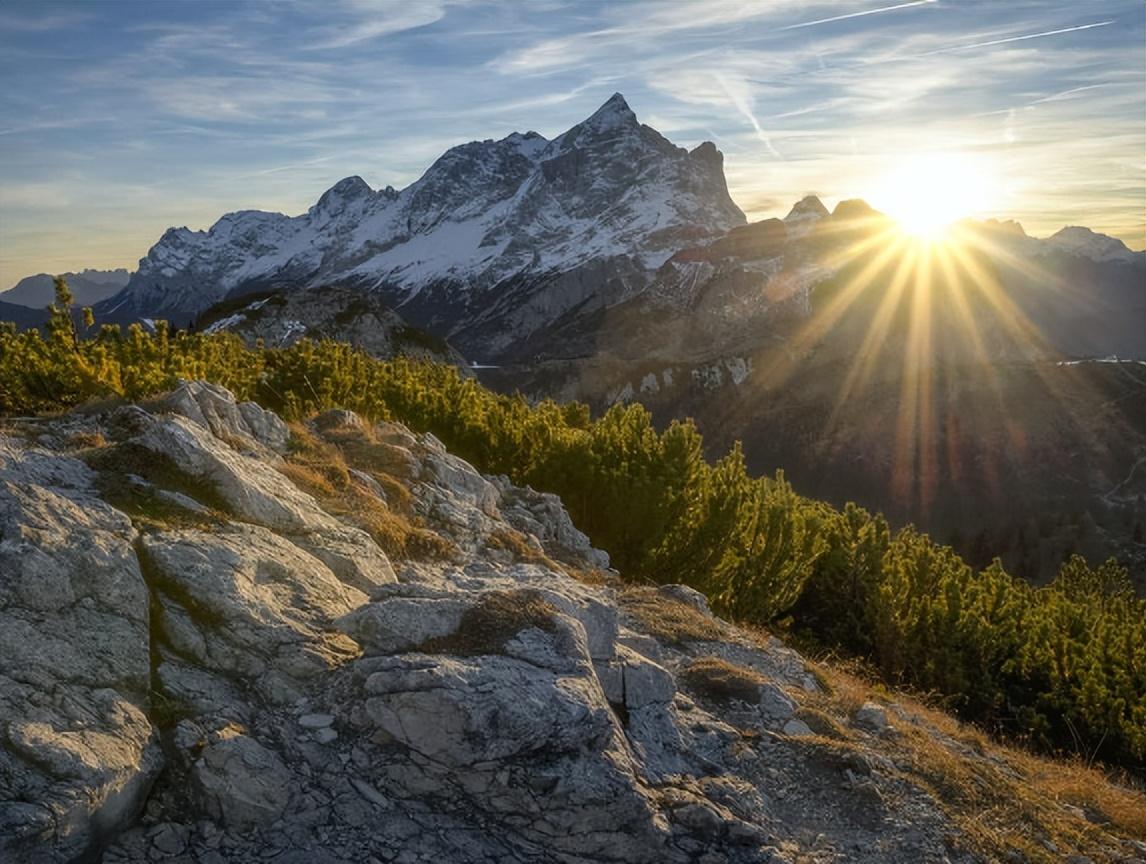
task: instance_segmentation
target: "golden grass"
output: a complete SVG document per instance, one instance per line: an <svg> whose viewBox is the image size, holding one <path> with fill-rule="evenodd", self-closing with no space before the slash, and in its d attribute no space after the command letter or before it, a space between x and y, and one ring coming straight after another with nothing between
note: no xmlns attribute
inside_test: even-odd
<svg viewBox="0 0 1146 864"><path fill-rule="evenodd" d="M517 561L545 566L550 569L560 569L560 565L555 562L542 550L530 544L522 533L513 529L508 530L499 528L491 532L485 541L489 547L507 552Z"/></svg>
<svg viewBox="0 0 1146 864"><path fill-rule="evenodd" d="M879 693L856 673L816 663L814 669L827 686L822 693L802 695L801 720L810 710L826 717L849 717L867 700L891 702L899 711L889 710L889 718L898 734L881 739L880 750L892 759L901 777L931 794L962 833L960 847L991 860L1003 860L1017 850L1032 864L1052 864L1077 853L1100 863L1124 860L1119 838L1146 839L1146 795L1125 778L1114 777L1076 762L1049 759L992 742L986 734L911 695ZM838 726L838 733L848 741L859 742L859 734Z"/></svg>
<svg viewBox="0 0 1146 864"><path fill-rule="evenodd" d="M616 587L622 584L620 577L614 573L598 568L584 568L567 565L563 565L564 572L575 580L585 585L593 587Z"/></svg>
<svg viewBox="0 0 1146 864"><path fill-rule="evenodd" d="M767 680L756 671L715 656L704 656L692 660L682 668L679 674L680 680L695 693L714 702L725 703L735 700L752 703L759 701L761 688Z"/></svg>
<svg viewBox="0 0 1146 864"><path fill-rule="evenodd" d="M106 447L108 443L102 433L98 431L91 432L83 431L72 432L68 437L67 442L69 447L77 449L100 449Z"/></svg>
<svg viewBox="0 0 1146 864"><path fill-rule="evenodd" d="M643 587L629 587L622 591L619 598L621 607L635 618L643 631L660 640L677 645L698 641L715 641L729 638L729 629L716 620L705 615L693 607L659 593L655 589Z"/></svg>
<svg viewBox="0 0 1146 864"><path fill-rule="evenodd" d="M424 527L411 511L412 497L408 489L398 479L378 471L360 467L339 444L318 437L301 424L291 424L290 451L285 461L275 467L299 488L314 496L327 511L346 520L368 532L388 555L397 559L419 558L449 559L456 551L449 541ZM350 468L362 471L379 483L387 497L386 503L351 474ZM335 439L342 442L363 440L367 433L362 430L339 429Z"/></svg>

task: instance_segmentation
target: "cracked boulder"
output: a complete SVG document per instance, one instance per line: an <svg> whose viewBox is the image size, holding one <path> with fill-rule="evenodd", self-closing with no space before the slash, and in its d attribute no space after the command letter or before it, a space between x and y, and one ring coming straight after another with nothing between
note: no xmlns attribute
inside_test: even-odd
<svg viewBox="0 0 1146 864"><path fill-rule="evenodd" d="M168 459L181 471L198 481L208 483L235 516L291 537L302 547L319 557L347 583L368 593L381 585L395 581L393 569L386 555L366 532L343 523L324 511L313 497L299 489L266 462L236 451L205 428L185 417L172 416L161 419L133 442Z"/></svg>
<svg viewBox="0 0 1146 864"><path fill-rule="evenodd" d="M164 658L183 666L199 667L232 679L245 679L264 699L278 704L298 697L303 684L357 655L357 645L333 629L332 622L367 601L366 595L340 581L322 561L268 530L254 525L235 524L218 531L184 530L148 533L140 540L144 558L159 599L157 638ZM167 678L168 667L160 666L161 681L184 699L195 701L195 688L187 690L186 675Z"/></svg>
<svg viewBox="0 0 1146 864"><path fill-rule="evenodd" d="M163 761L149 717L148 592L132 548L135 532L129 520L93 495L90 471L79 461L20 446L11 439L0 437L0 860L61 863L78 857L134 820Z"/></svg>

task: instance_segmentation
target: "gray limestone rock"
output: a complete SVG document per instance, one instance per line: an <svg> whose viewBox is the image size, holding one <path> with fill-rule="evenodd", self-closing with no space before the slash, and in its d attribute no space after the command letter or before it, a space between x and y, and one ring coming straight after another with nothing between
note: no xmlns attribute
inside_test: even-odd
<svg viewBox="0 0 1146 864"><path fill-rule="evenodd" d="M147 712L149 680L148 592L132 548L137 533L127 518L93 496L90 471L78 461L21 446L16 440L0 437L0 827L0 859L63 863L79 856L106 836L129 826L141 807L163 759Z"/></svg>
<svg viewBox="0 0 1146 864"><path fill-rule="evenodd" d="M270 825L282 815L294 790L293 776L279 756L252 738L233 728L218 741L207 746L193 766L192 779L204 811L208 816L230 827L239 829Z"/></svg>

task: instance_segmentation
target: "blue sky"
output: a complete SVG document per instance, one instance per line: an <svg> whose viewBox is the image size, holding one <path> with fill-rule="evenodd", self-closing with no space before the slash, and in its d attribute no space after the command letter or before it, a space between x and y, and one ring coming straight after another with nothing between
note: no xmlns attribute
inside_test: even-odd
<svg viewBox="0 0 1146 864"><path fill-rule="evenodd" d="M1146 246L1146 2L1142 0L825 0L562 2L555 0L301 0L66 2L3 0L0 4L0 289L33 272L134 265L168 225L206 228L225 211L254 208L300 213L339 178L357 173L373 186L406 186L450 145L532 129L552 137L587 116L615 90L623 92L639 118L684 147L712 139L724 152L730 192L751 219L783 214L805 192L819 193L827 203L858 195L879 204L880 176L912 153L941 151L973 154L989 167L998 189L984 215L1019 218L1032 234L1048 234L1065 224L1085 224L1121 237L1136 249Z"/></svg>

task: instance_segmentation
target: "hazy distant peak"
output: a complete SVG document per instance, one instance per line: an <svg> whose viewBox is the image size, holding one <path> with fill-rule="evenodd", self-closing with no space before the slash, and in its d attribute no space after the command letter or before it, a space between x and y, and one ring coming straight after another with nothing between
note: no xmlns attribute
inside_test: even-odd
<svg viewBox="0 0 1146 864"><path fill-rule="evenodd" d="M867 218L877 215L877 211L872 208L867 202L861 199L847 199L839 202L831 214L833 218L843 220L859 218Z"/></svg>
<svg viewBox="0 0 1146 864"><path fill-rule="evenodd" d="M987 227L993 230L1018 236L1024 237L1028 236L1022 225L1016 220L998 220L993 218L989 218L982 223Z"/></svg>
<svg viewBox="0 0 1146 864"><path fill-rule="evenodd" d="M1138 254L1129 249L1123 241L1081 226L1066 226L1049 238L1047 242L1059 248L1096 261L1115 260L1133 261Z"/></svg>
<svg viewBox="0 0 1146 864"><path fill-rule="evenodd" d="M829 215L829 212L820 199L814 195L807 195L795 204L784 219L786 223L822 218Z"/></svg>
<svg viewBox="0 0 1146 864"><path fill-rule="evenodd" d="M89 269L78 272L60 273L67 281L77 305L82 306L91 305L117 292L129 282L130 274L125 268L104 271ZM0 294L0 302L41 309L54 301L54 274L40 273L20 280L13 288Z"/></svg>

